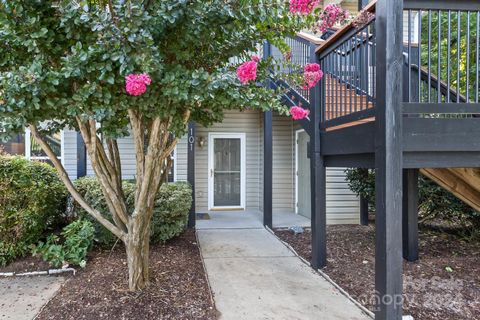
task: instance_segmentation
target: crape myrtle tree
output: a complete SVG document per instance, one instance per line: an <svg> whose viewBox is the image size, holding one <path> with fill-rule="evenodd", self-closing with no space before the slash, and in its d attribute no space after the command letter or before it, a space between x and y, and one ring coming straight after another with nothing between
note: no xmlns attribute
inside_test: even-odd
<svg viewBox="0 0 480 320"><path fill-rule="evenodd" d="M7 139L28 127L59 173L62 180L75 200L90 214L126 245L130 290L142 290L148 283L148 263L150 224L156 194L171 166L170 156L179 138L185 134L188 120L206 126L222 120L224 109L250 109L286 111L280 102L281 92L268 89L265 82L275 63L270 59L264 60L251 54L266 40L287 52L289 51L282 39L314 23L310 14L319 1L242 0L80 1L9 0L0 2L0 138ZM57 132L63 128L71 128L81 132L94 173L100 184L112 218L104 216L85 201L75 188L46 138L47 134ZM117 139L131 134L134 140L136 160L136 182L135 205L133 212L128 212L121 181L121 163ZM231 57L239 57L239 66L231 66ZM320 75L310 74L308 82Z"/></svg>

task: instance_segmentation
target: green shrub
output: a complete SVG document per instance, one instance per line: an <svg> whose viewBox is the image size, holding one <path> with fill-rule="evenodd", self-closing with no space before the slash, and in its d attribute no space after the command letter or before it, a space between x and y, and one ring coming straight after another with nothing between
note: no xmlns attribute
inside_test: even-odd
<svg viewBox="0 0 480 320"><path fill-rule="evenodd" d="M192 203L192 190L189 184L185 182L177 182L173 183L166 183L162 185L157 195L152 219L151 242L164 242L182 233L185 228L188 217L188 212ZM87 202L113 222L99 183L95 177L85 177L75 181L75 185L80 194L84 197ZM80 207L77 203L73 204L73 215L76 217L85 218L93 222L95 229L95 240L100 244L110 246L116 242L117 238ZM128 212L133 212L134 206L135 181L123 181L123 186Z"/></svg>
<svg viewBox="0 0 480 320"><path fill-rule="evenodd" d="M74 183L77 190L91 206L100 212L112 222L113 220L101 189L100 185L95 177L84 177L76 180ZM86 219L93 223L95 230L95 241L102 245L111 246L117 241L116 237L102 225L99 223L90 215L77 203L73 201L73 206L72 215L75 217ZM129 181L123 181L123 189L127 199L127 209L130 213L133 208L133 199L128 202L128 195L134 195L135 185Z"/></svg>
<svg viewBox="0 0 480 320"><path fill-rule="evenodd" d="M93 240L95 230L91 221L80 219L64 227L61 234L62 238L55 235L50 235L45 243L41 242L32 248L32 255L41 255L44 260L50 262L54 267L59 267L66 263L74 265L78 265L83 268L86 264L86 258L88 251L91 247ZM60 243L62 239L64 242Z"/></svg>
<svg viewBox="0 0 480 320"><path fill-rule="evenodd" d="M428 178L420 174L419 177L419 213L421 221L425 221L437 219L448 221L453 225L474 229L480 227L480 214L450 193ZM346 176L350 189L359 196L363 196L368 200L370 208L374 210L375 198L375 174L374 170L368 170L367 175L364 169L346 169Z"/></svg>
<svg viewBox="0 0 480 320"><path fill-rule="evenodd" d="M152 231L151 238L153 242L164 242L172 238L181 234L185 229L188 219L189 210L192 204L192 190L190 185L185 182L179 182L175 183L167 183L162 185L157 196L152 222Z"/></svg>
<svg viewBox="0 0 480 320"><path fill-rule="evenodd" d="M30 245L37 243L46 230L56 227L61 223L66 204L67 192L53 168L47 164L33 161L29 161L22 157L0 156L0 265L3 266L15 259L27 253Z"/></svg>

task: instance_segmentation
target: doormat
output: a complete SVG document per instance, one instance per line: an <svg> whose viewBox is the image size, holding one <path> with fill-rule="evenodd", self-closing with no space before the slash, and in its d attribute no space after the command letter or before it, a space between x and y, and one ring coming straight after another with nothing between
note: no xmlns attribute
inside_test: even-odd
<svg viewBox="0 0 480 320"><path fill-rule="evenodd" d="M210 220L210 215L207 213L196 213L196 216L197 220Z"/></svg>

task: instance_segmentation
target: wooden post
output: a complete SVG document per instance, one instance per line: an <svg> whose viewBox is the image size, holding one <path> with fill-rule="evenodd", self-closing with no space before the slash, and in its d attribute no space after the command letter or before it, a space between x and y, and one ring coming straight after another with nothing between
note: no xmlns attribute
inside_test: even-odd
<svg viewBox="0 0 480 320"><path fill-rule="evenodd" d="M76 140L77 146L77 178L80 178L86 176L87 172L87 164L86 147L84 141L80 132L77 132L77 136Z"/></svg>
<svg viewBox="0 0 480 320"><path fill-rule="evenodd" d="M311 218L312 240L312 258L311 265L315 270L326 266L327 259L326 236L326 170L321 152L320 141L320 130L322 103L322 93L325 87L325 81L322 79L315 87L310 90L310 120L312 124L311 128L310 145L311 185ZM315 52L316 46L311 44L310 55L310 60L314 63L319 63L319 59Z"/></svg>
<svg viewBox="0 0 480 320"><path fill-rule="evenodd" d="M264 112L263 117L264 142L263 143L264 152L263 183L263 225L272 228L273 224L273 201L272 199L273 183L273 128L272 121L273 115L271 110ZM263 58L268 59L271 54L271 47L268 42L264 42L263 47Z"/></svg>
<svg viewBox="0 0 480 320"><path fill-rule="evenodd" d="M419 253L418 252L418 169L404 169L403 174L403 222L402 226L403 232L403 258L411 262L418 260Z"/></svg>
<svg viewBox="0 0 480 320"><path fill-rule="evenodd" d="M196 224L195 199L195 122L189 122L188 127L188 139L187 162L187 180L190 184L192 188L192 205L189 212L188 225L189 228L194 228Z"/></svg>
<svg viewBox="0 0 480 320"><path fill-rule="evenodd" d="M360 224L366 226L368 225L369 221L368 222L369 209L369 205L368 201L365 197L361 196L360 199ZM368 177L368 169L363 169L363 168L359 170L361 170L362 175L366 180Z"/></svg>
<svg viewBox="0 0 480 320"><path fill-rule="evenodd" d="M264 138L263 149L264 147L264 164L263 173L264 177L263 190L263 222L264 226L271 228L273 223L272 202L273 174L273 168L272 170L273 162L273 146L272 123L272 111L271 110L264 112L263 116Z"/></svg>
<svg viewBox="0 0 480 320"><path fill-rule="evenodd" d="M401 108L402 104L402 38L403 0L378 0L376 7L376 35L377 39L376 48L376 86L377 90L375 127L376 133L376 150L375 155L376 177L376 248L375 283L377 298L377 306L375 313L376 320L402 320L402 244L399 240L402 236L402 120Z"/></svg>

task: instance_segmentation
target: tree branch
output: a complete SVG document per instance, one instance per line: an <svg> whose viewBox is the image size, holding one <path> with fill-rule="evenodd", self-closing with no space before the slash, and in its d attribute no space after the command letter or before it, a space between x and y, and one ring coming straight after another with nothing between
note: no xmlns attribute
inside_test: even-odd
<svg viewBox="0 0 480 320"><path fill-rule="evenodd" d="M84 199L80 193L76 190L65 169L51 148L40 134L36 126L31 124L29 127L32 134L37 142L42 148L49 158L58 172L60 178L72 196L80 205L84 209L106 228L110 231L116 236L124 242L127 234L109 221L98 211L91 207Z"/></svg>
<svg viewBox="0 0 480 320"><path fill-rule="evenodd" d="M115 223L115 224L126 233L129 222L129 217L126 206L121 181L121 177L118 177L107 157L102 143L96 133L96 122L90 119L87 123L83 123L78 117L77 121L88 152L92 165L100 185L105 196L106 201Z"/></svg>
<svg viewBox="0 0 480 320"><path fill-rule="evenodd" d="M117 141L118 140L109 138L107 142L109 153L110 162L111 162L116 173L117 180L117 184L121 186L122 184L122 178L121 159ZM121 196L124 198L123 190L120 186Z"/></svg>
<svg viewBox="0 0 480 320"><path fill-rule="evenodd" d="M136 164L136 190L135 199L137 199L140 192L143 181L144 168L145 162L145 152L144 148L145 136L145 127L141 115L135 110L129 109L128 111L134 142L135 148Z"/></svg>

